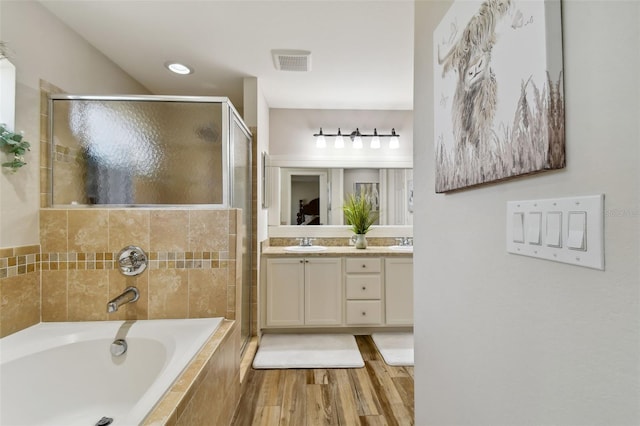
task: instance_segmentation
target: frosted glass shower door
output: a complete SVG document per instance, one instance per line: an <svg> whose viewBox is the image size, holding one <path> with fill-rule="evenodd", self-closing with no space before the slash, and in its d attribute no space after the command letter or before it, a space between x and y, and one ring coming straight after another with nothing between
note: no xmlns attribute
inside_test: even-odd
<svg viewBox="0 0 640 426"><path fill-rule="evenodd" d="M54 205L180 205L191 204L222 205L226 202L224 191L226 183L225 171L226 139L222 124L222 103L196 101L104 99L53 99L51 104L52 130L52 189Z"/></svg>

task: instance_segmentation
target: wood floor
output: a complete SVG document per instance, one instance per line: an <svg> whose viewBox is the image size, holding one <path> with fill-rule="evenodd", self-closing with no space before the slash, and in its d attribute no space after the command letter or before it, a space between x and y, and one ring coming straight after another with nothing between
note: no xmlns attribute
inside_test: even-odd
<svg viewBox="0 0 640 426"><path fill-rule="evenodd" d="M388 366L378 352L370 336L355 336L366 367L357 369L311 369L259 370L249 369L243 385L243 393L232 422L234 426L256 425L273 426L299 426L334 425L350 426L365 425L392 425L405 426L414 424L414 367L398 367Z"/></svg>

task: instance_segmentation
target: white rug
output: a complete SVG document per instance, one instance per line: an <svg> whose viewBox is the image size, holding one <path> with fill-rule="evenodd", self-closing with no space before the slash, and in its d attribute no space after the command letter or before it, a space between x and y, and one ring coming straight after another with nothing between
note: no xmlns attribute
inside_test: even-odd
<svg viewBox="0 0 640 426"><path fill-rule="evenodd" d="M253 368L260 369L284 369L307 368L356 368L364 366L364 361L359 350L354 336L345 334L264 334L261 339L259 346L253 362Z"/></svg>
<svg viewBox="0 0 640 426"><path fill-rule="evenodd" d="M394 332L388 332L386 333L373 333L372 337L379 351L388 365L395 366L414 366L414 350L413 333L409 332L398 333Z"/></svg>

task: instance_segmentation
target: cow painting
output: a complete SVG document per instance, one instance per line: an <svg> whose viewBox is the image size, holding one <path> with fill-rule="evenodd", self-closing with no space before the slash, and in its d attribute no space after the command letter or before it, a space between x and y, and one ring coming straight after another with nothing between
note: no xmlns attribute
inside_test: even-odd
<svg viewBox="0 0 640 426"><path fill-rule="evenodd" d="M434 33L434 70L436 181L436 192L443 192L549 169L564 167L564 104L562 88L562 60L559 1L544 1L491 0L479 1L462 0L454 3Z"/></svg>

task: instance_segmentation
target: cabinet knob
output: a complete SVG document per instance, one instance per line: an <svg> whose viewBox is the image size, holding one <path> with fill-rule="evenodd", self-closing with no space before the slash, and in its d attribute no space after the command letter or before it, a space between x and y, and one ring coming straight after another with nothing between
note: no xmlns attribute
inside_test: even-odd
<svg viewBox="0 0 640 426"><path fill-rule="evenodd" d="M362 313L362 316L366 316L366 312L364 310Z"/></svg>
<svg viewBox="0 0 640 426"><path fill-rule="evenodd" d="M362 289L363 291L366 290L366 286L362 286Z"/></svg>

